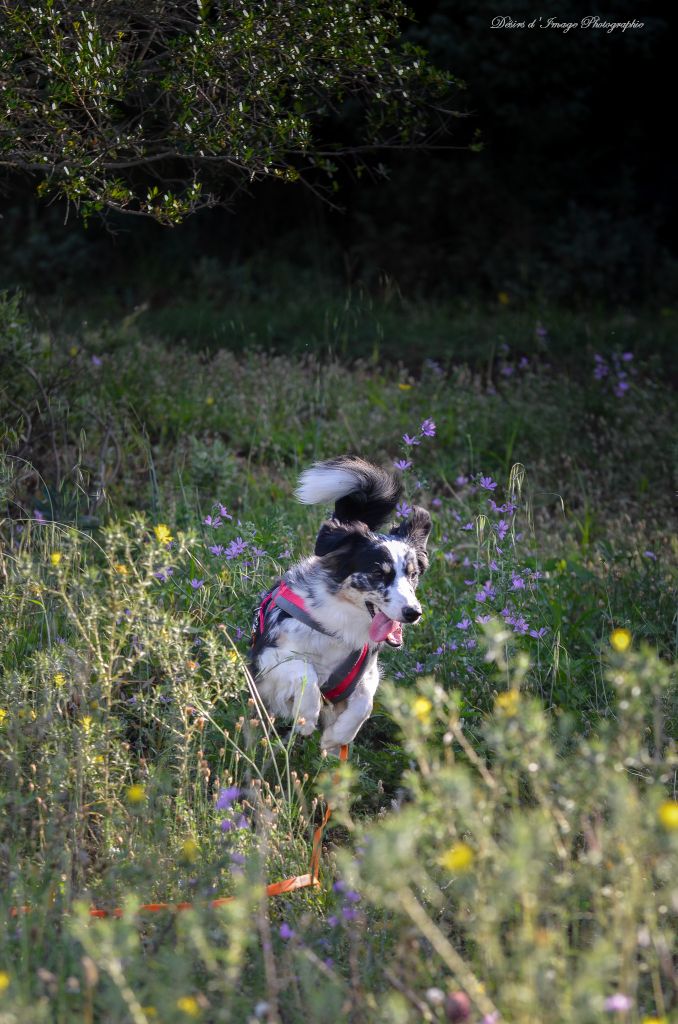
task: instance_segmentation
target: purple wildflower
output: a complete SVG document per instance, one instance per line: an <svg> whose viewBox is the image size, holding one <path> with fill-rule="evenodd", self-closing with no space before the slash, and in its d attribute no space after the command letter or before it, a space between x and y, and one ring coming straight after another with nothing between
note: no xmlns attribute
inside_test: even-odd
<svg viewBox="0 0 678 1024"><path fill-rule="evenodd" d="M512 376L514 372L514 367L510 365L504 365L500 371L503 376L508 377Z"/></svg>
<svg viewBox="0 0 678 1024"><path fill-rule="evenodd" d="M468 638L468 639L464 641L464 646L470 650L476 648L477 644L476 640L472 638Z"/></svg>
<svg viewBox="0 0 678 1024"><path fill-rule="evenodd" d="M436 427L435 423L431 418L427 418L422 422L420 429L423 435L427 437L434 437L436 434Z"/></svg>
<svg viewBox="0 0 678 1024"><path fill-rule="evenodd" d="M329 927L334 928L339 924L339 918L335 915L330 915L327 920Z"/></svg>
<svg viewBox="0 0 678 1024"><path fill-rule="evenodd" d="M436 508L440 508L442 505L442 501L440 498L436 497L434 498L433 498L431 502L432 506Z"/></svg>
<svg viewBox="0 0 678 1024"><path fill-rule="evenodd" d="M224 505L218 502L218 511L220 516L224 519L232 520L234 516L232 516Z"/></svg>
<svg viewBox="0 0 678 1024"><path fill-rule="evenodd" d="M468 484L469 480L468 476L463 475L459 475L455 480L456 485L460 487Z"/></svg>
<svg viewBox="0 0 678 1024"><path fill-rule="evenodd" d="M497 534L500 541L503 541L505 537L509 530L509 524L505 520L501 519L498 523L496 527Z"/></svg>
<svg viewBox="0 0 678 1024"><path fill-rule="evenodd" d="M657 556L654 552L650 550L647 550L643 552L643 556L651 560L655 561L657 560Z"/></svg>
<svg viewBox="0 0 678 1024"><path fill-rule="evenodd" d="M212 528L216 528L222 525L222 520L219 516L213 517L211 515L207 515L203 520L203 524Z"/></svg>
<svg viewBox="0 0 678 1024"><path fill-rule="evenodd" d="M231 560L236 557L242 554L248 546L248 542L243 540L240 536L231 542L225 552L225 556L227 560Z"/></svg>
<svg viewBox="0 0 678 1024"><path fill-rule="evenodd" d="M412 467L412 461L404 459L393 460L395 468L403 472Z"/></svg>
<svg viewBox="0 0 678 1024"><path fill-rule="evenodd" d="M627 381L619 378L613 390L615 396L621 398L629 389L629 385Z"/></svg>
<svg viewBox="0 0 678 1024"><path fill-rule="evenodd" d="M285 550L281 552L278 556L278 560L287 559L291 557L291 553L289 549L285 549Z"/></svg>
<svg viewBox="0 0 678 1024"><path fill-rule="evenodd" d="M41 523L46 521L46 517L39 509L35 509L33 515L34 520Z"/></svg>
<svg viewBox="0 0 678 1024"><path fill-rule="evenodd" d="M172 567L166 567L154 573L155 578L162 582L167 582L173 574L174 570Z"/></svg>
<svg viewBox="0 0 678 1024"><path fill-rule="evenodd" d="M548 627L542 627L538 630L530 629L529 634L532 638L540 639L544 637L548 631Z"/></svg>
<svg viewBox="0 0 678 1024"><path fill-rule="evenodd" d="M282 939L286 941L294 937L295 933L293 929L286 923L288 922L283 922L279 928L279 934Z"/></svg>
<svg viewBox="0 0 678 1024"><path fill-rule="evenodd" d="M221 831L225 833L230 832L233 828L233 822L229 819L223 819L220 824Z"/></svg>
<svg viewBox="0 0 678 1024"><path fill-rule="evenodd" d="M420 441L415 437L411 437L407 434L405 434L401 437L406 446L415 446L420 444Z"/></svg>
<svg viewBox="0 0 678 1024"><path fill-rule="evenodd" d="M189 581L191 587L195 590L200 589L204 584L204 579L193 578Z"/></svg>
<svg viewBox="0 0 678 1024"><path fill-rule="evenodd" d="M512 573L511 585L513 590L518 590L525 589L525 582L523 578L516 573Z"/></svg>
<svg viewBox="0 0 678 1024"><path fill-rule="evenodd" d="M333 883L332 889L336 893L341 893L345 892L347 887L345 882L340 879Z"/></svg>
<svg viewBox="0 0 678 1024"><path fill-rule="evenodd" d="M98 368L102 366L103 361L98 355L94 354L91 357L91 362L94 367Z"/></svg>
<svg viewBox="0 0 678 1024"><path fill-rule="evenodd" d="M487 614L482 615L478 615L475 621L479 624L484 624L488 623L491 619L491 615Z"/></svg>
<svg viewBox="0 0 678 1024"><path fill-rule="evenodd" d="M463 530L468 531L473 530L474 526L473 522L469 522L467 523L461 527L462 529Z"/></svg>
<svg viewBox="0 0 678 1024"><path fill-rule="evenodd" d="M487 490L493 491L497 488L497 483L489 476L481 476L478 482L481 487Z"/></svg>
<svg viewBox="0 0 678 1024"><path fill-rule="evenodd" d="M412 512L412 508L403 500L396 505L396 511L401 518L406 518Z"/></svg>
<svg viewBox="0 0 678 1024"><path fill-rule="evenodd" d="M208 548L209 552L216 556L224 555L225 549L223 546L224 545L213 545Z"/></svg>
<svg viewBox="0 0 678 1024"><path fill-rule="evenodd" d="M344 906L342 909L342 915L344 919L348 921L355 920L358 916L358 911L354 907L350 906Z"/></svg>
<svg viewBox="0 0 678 1024"><path fill-rule="evenodd" d="M464 617L456 624L456 628L463 630L467 630L471 624L471 620L466 617Z"/></svg>
<svg viewBox="0 0 678 1024"><path fill-rule="evenodd" d="M633 1000L629 997L622 993L615 993L604 1000L604 1008L607 1012L618 1013L625 1012L632 1008Z"/></svg>
<svg viewBox="0 0 678 1024"><path fill-rule="evenodd" d="M362 898L360 893L354 890L348 890L345 895L346 900L351 903L359 903Z"/></svg>
<svg viewBox="0 0 678 1024"><path fill-rule="evenodd" d="M423 663L417 661L415 665L415 672L419 674L423 672L425 667Z"/></svg>
<svg viewBox="0 0 678 1024"><path fill-rule="evenodd" d="M220 791L215 805L216 809L224 811L230 809L233 803L238 797L240 793L240 789L236 786L230 786L232 787L222 788Z"/></svg>
<svg viewBox="0 0 678 1024"><path fill-rule="evenodd" d="M522 356L519 361L518 366L519 369L524 370L529 367L529 360L526 356Z"/></svg>
<svg viewBox="0 0 678 1024"><path fill-rule="evenodd" d="M523 635L528 632L529 627L528 623L522 615L518 615L513 621L514 632Z"/></svg>
<svg viewBox="0 0 678 1024"><path fill-rule="evenodd" d="M634 357L632 353L627 351L627 352L622 353L621 357L622 361L627 362L628 362L632 361Z"/></svg>
<svg viewBox="0 0 678 1024"><path fill-rule="evenodd" d="M493 599L496 595L496 590L492 585L490 581L486 581L481 590L476 593L475 598L478 603L483 603L488 599Z"/></svg>
<svg viewBox="0 0 678 1024"><path fill-rule="evenodd" d="M594 378L597 380L602 380L609 374L609 367L605 359L598 354L594 354Z"/></svg>
<svg viewBox="0 0 678 1024"><path fill-rule="evenodd" d="M457 554L453 551L449 551L444 553L444 557L447 562L451 564L458 560Z"/></svg>
<svg viewBox="0 0 678 1024"><path fill-rule="evenodd" d="M265 550L257 547L251 549L252 555L258 558L266 555L267 553Z"/></svg>

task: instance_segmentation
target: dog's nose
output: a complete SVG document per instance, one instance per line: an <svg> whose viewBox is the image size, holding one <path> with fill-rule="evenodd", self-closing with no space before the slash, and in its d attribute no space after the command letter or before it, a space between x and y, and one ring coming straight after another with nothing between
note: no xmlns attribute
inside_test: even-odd
<svg viewBox="0 0 678 1024"><path fill-rule="evenodd" d="M417 606L404 606L402 610L402 621L412 623L418 620L422 613L421 608Z"/></svg>

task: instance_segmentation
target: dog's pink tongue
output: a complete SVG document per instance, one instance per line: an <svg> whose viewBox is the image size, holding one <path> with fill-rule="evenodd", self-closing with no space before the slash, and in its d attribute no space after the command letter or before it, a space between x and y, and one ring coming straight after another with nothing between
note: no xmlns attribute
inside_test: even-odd
<svg viewBox="0 0 678 1024"><path fill-rule="evenodd" d="M389 618L382 612L378 610L372 620L369 631L369 636L373 643L383 642L390 634L396 626L395 621Z"/></svg>

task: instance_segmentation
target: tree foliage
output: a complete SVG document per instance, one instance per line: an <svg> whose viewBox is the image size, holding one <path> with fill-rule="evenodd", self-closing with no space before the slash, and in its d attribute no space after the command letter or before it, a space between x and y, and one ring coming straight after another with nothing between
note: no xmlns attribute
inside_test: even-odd
<svg viewBox="0 0 678 1024"><path fill-rule="evenodd" d="M423 50L400 42L401 23L408 13L399 0L188 0L92 0L88 5L65 0L0 1L0 165L9 171L24 171L39 177L39 192L70 199L85 216L110 209L151 216L171 225L200 207L230 200L241 189L267 176L331 191L338 158L349 158L357 165L381 150L428 144L440 136L453 112L446 108L453 78L428 64ZM349 108L359 137L348 140L335 115Z"/></svg>

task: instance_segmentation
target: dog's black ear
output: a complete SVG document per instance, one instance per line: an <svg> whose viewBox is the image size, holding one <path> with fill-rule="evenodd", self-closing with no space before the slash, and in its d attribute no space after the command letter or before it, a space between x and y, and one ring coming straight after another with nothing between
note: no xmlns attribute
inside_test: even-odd
<svg viewBox="0 0 678 1024"><path fill-rule="evenodd" d="M402 524L390 531L390 535L407 542L415 549L420 573L425 572L429 564L427 552L427 542L432 526L432 520L428 511L419 506L414 506L409 516Z"/></svg>
<svg viewBox="0 0 678 1024"><path fill-rule="evenodd" d="M321 527L315 543L315 554L320 557L336 554L347 547L358 539L363 538L369 533L369 529L365 524L357 522L349 523L340 523L336 518L325 522Z"/></svg>

